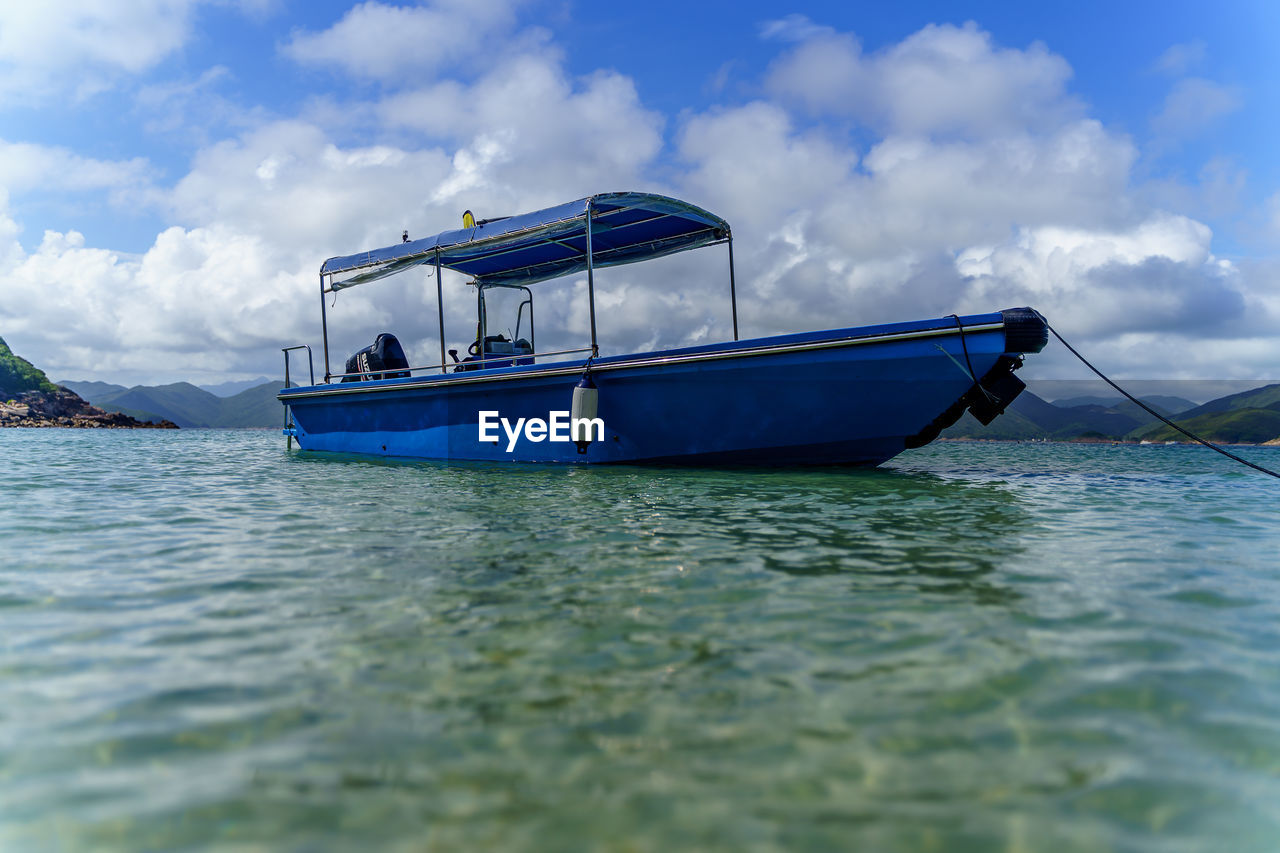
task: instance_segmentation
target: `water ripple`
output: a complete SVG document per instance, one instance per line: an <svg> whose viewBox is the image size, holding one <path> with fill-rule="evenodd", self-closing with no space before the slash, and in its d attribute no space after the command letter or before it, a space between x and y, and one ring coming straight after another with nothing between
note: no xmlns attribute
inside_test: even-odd
<svg viewBox="0 0 1280 853"><path fill-rule="evenodd" d="M996 849L1269 850L1280 826L1280 568L1275 559L1280 523L1273 485L1190 448L936 443L875 471L699 471L421 463L287 454L272 433L0 430L0 715L0 849L378 848L395 849Z"/></svg>

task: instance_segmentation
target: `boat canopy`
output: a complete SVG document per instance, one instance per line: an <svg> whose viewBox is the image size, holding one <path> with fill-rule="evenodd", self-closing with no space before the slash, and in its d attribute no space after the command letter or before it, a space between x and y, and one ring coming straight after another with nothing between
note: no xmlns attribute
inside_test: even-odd
<svg viewBox="0 0 1280 853"><path fill-rule="evenodd" d="M499 219L384 248L326 260L320 276L330 276L331 292L389 276L422 264L438 265L468 275L481 284L525 285L587 270L589 244L592 267L614 266L646 260L722 241L730 237L729 223L707 211L677 199L655 194L629 192L600 194L534 212Z"/></svg>

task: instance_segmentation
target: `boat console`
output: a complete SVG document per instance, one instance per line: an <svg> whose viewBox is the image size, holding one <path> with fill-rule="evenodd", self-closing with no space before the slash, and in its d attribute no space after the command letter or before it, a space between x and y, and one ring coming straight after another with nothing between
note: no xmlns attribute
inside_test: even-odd
<svg viewBox="0 0 1280 853"><path fill-rule="evenodd" d="M500 334L485 337L482 346L479 340L472 343L468 350L469 356L459 362L456 349L449 351L456 364L452 372L461 372L518 365L530 365L534 363L533 348L528 340L521 338L512 341Z"/></svg>

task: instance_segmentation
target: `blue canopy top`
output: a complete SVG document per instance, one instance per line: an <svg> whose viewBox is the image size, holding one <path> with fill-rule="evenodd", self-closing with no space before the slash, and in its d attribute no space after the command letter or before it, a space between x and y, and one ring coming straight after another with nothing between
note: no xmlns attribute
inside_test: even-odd
<svg viewBox="0 0 1280 853"><path fill-rule="evenodd" d="M353 255L328 259L322 266L321 276L355 273L341 280L331 280L332 291L382 278L422 264L436 264L466 274L482 284L528 284L578 272L587 268L586 245L587 210L591 210L592 267L602 267L636 262L706 245L729 237L730 229L726 221L694 205L661 195L642 193L601 193L561 205Z"/></svg>

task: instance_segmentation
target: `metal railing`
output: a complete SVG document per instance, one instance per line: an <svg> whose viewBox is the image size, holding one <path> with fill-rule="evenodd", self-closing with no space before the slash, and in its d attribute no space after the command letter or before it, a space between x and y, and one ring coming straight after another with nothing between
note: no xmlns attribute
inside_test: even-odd
<svg viewBox="0 0 1280 853"><path fill-rule="evenodd" d="M389 368L351 373L329 374L327 380L383 374L436 370L454 366L454 372L469 372L455 369L465 364L471 369L485 369L481 367L470 368L471 365L482 365L487 362L508 361L514 365L518 359L533 359L537 357L544 357L591 352L591 347L537 353L521 353L495 354L465 362L461 361L402 368Z"/></svg>
<svg viewBox="0 0 1280 853"><path fill-rule="evenodd" d="M290 352L305 349L308 354L310 385L315 386L313 357L311 347L307 345L297 345L289 347L282 348L285 364L285 386L286 390L291 387L290 368ZM291 449L294 425L291 420L291 408L285 403L284 424L284 430L287 436L287 449Z"/></svg>
<svg viewBox="0 0 1280 853"><path fill-rule="evenodd" d="M284 354L285 366L285 388L290 387L290 362L289 353L293 351L305 349L308 354L310 384L315 385L313 360L311 347L308 345L298 345L282 348Z"/></svg>

